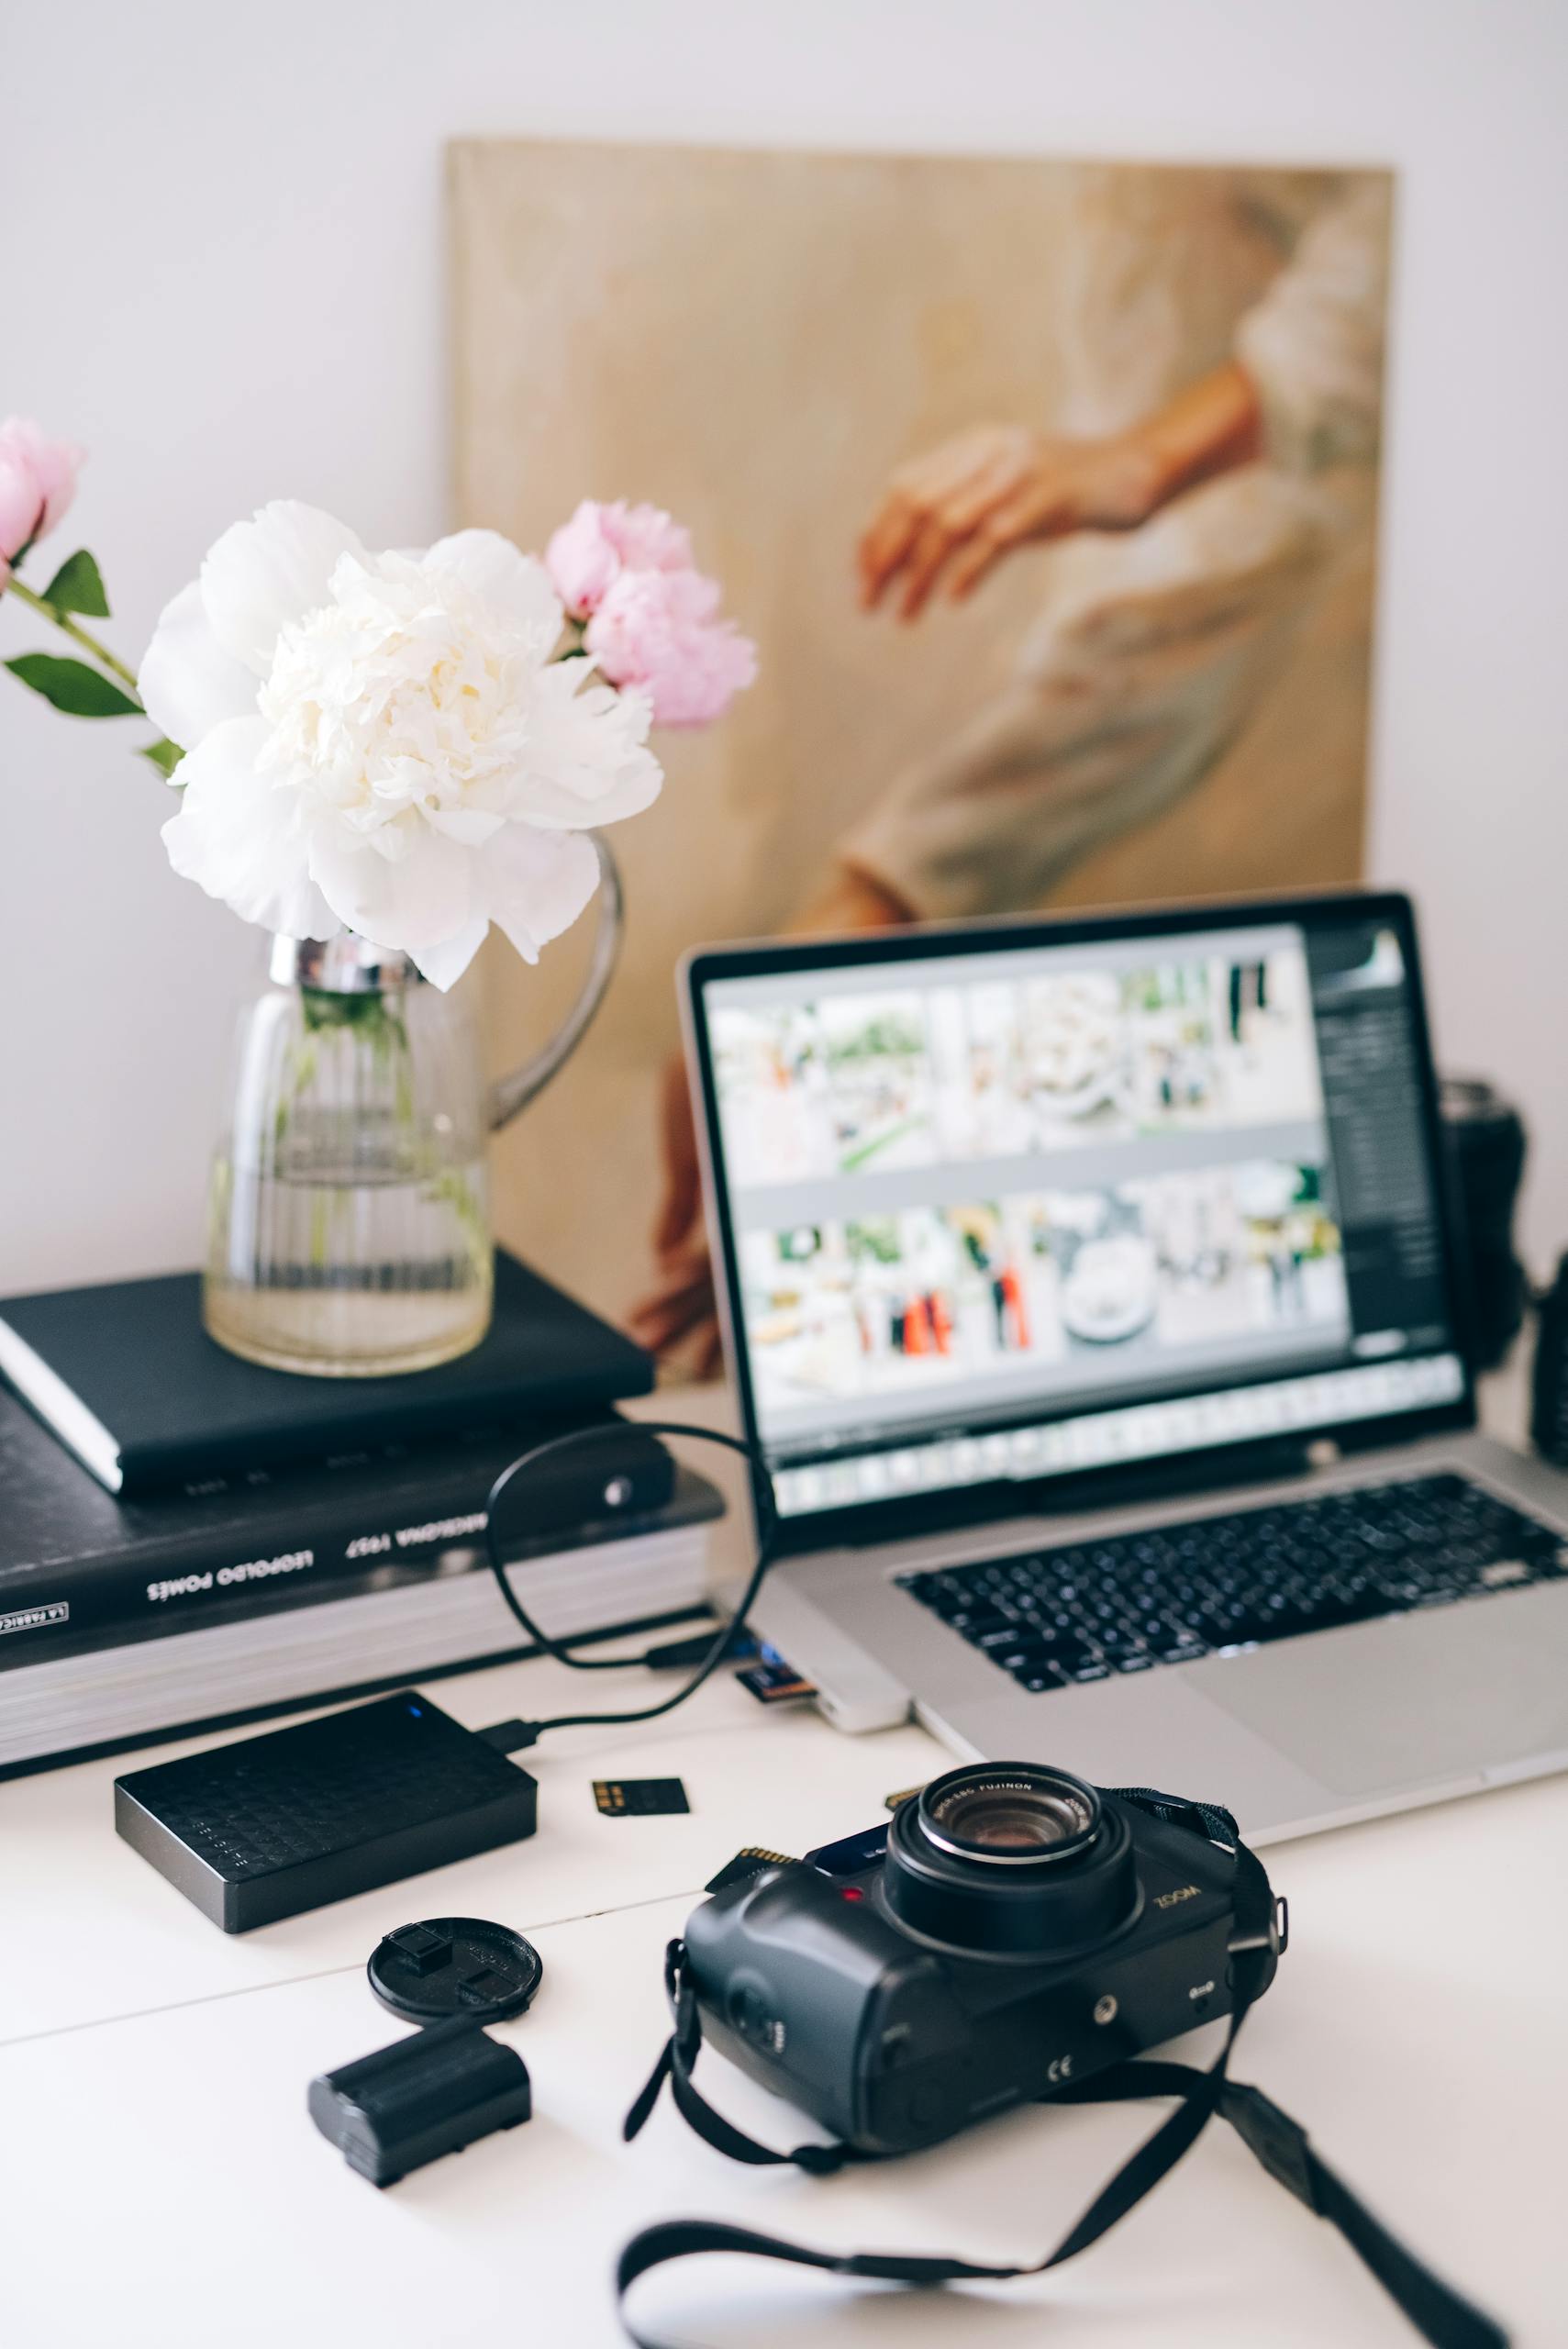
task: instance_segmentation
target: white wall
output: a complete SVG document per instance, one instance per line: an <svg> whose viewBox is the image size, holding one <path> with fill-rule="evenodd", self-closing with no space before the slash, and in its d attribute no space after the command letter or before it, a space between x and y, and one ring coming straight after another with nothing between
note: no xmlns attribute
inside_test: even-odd
<svg viewBox="0 0 1568 2349"><path fill-rule="evenodd" d="M1536 1258L1568 1240L1568 1001L1561 944L1568 853L1563 698L1568 617L1568 331L1562 301L1568 223L1568 14L1556 0L629 0L578 9L536 0L261 0L244 10L200 0L16 0L7 13L0 170L0 406L88 441L94 455L66 540L98 551L117 604L115 640L138 654L158 609L224 526L271 495L295 495L341 512L373 544L419 541L446 518L441 142L457 132L1395 164L1403 173L1372 869L1414 887L1425 911L1442 1061L1496 1076L1525 1104L1536 1139L1527 1230ZM259 970L260 938L168 872L157 835L163 789L115 729L61 719L0 678L0 1290L194 1262L205 1167L232 1011ZM0 605L0 653L37 640L26 612Z"/></svg>

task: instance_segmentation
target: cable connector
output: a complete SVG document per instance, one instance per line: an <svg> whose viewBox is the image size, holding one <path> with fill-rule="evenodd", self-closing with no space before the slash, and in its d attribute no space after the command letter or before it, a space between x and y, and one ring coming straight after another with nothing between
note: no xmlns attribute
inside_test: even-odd
<svg viewBox="0 0 1568 2349"><path fill-rule="evenodd" d="M705 1661L714 1644L717 1631L710 1629L700 1635L651 1648L639 1660L644 1667L654 1670L692 1668ZM721 1653L724 1660L744 1660L758 1653L757 1641L747 1631L737 1629Z"/></svg>
<svg viewBox="0 0 1568 2349"><path fill-rule="evenodd" d="M490 1725L474 1732L482 1740L506 1755L531 1747L538 1742L541 1725L513 1719Z"/></svg>

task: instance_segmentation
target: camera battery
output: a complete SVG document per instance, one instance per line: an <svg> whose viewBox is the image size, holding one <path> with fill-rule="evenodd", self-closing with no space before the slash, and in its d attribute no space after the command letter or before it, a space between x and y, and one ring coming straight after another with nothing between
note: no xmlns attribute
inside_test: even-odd
<svg viewBox="0 0 1568 2349"><path fill-rule="evenodd" d="M517 2052L493 2040L471 2020L460 2017L429 2027L311 2082L306 2107L319 2132L342 2151L350 2166L379 2188L394 2184L404 2175L496 2130L511 2128L531 2117L528 2073Z"/></svg>

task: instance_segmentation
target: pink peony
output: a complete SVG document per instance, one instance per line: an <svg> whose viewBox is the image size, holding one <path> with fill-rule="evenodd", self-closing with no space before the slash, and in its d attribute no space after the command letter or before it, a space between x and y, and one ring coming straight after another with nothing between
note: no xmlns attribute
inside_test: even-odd
<svg viewBox="0 0 1568 2349"><path fill-rule="evenodd" d="M671 727L702 726L719 716L734 694L753 683L757 671L756 647L729 623L714 618L721 596L718 584L688 568L627 569L611 584L587 624L584 644L611 685L639 688L649 696L655 723Z"/></svg>
<svg viewBox="0 0 1568 2349"><path fill-rule="evenodd" d="M584 499L569 520L554 533L546 551L546 562L554 586L568 612L580 620L595 613L623 571L689 571L694 561L689 533L673 521L669 514L648 504L629 506L623 500L606 505Z"/></svg>
<svg viewBox="0 0 1568 2349"><path fill-rule="evenodd" d="M628 570L689 571L695 563L689 531L674 523L668 513L647 503L629 506L624 501L617 501L603 510L602 528L620 556L623 567Z"/></svg>
<svg viewBox="0 0 1568 2349"><path fill-rule="evenodd" d="M33 421L14 416L0 422L0 579L8 574L10 561L35 540L43 536L63 517L74 495L77 473L86 452L73 443L49 440Z"/></svg>

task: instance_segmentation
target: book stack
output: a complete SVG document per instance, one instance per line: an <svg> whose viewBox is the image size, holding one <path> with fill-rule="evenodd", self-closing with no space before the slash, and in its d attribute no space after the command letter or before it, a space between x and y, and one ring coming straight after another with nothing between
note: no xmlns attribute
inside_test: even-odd
<svg viewBox="0 0 1568 2349"><path fill-rule="evenodd" d="M627 1340L504 1252L497 1257L495 1321L480 1348L440 1369L383 1380L314 1380L272 1372L228 1356L204 1335L194 1274L0 1302L0 1776L526 1653L485 1562L485 1497L499 1472L531 1443L580 1426L615 1431L520 1479L497 1535L509 1578L527 1609L554 1636L607 1634L688 1616L705 1603L707 1525L722 1512L718 1495L613 1408L653 1384L651 1360Z"/></svg>

